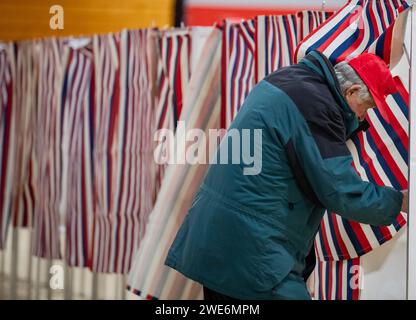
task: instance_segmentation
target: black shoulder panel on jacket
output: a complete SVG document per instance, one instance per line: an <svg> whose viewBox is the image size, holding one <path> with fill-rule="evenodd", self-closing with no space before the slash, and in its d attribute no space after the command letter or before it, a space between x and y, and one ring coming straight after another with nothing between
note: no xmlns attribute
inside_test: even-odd
<svg viewBox="0 0 416 320"><path fill-rule="evenodd" d="M293 173L295 180L297 183L299 188L303 193L306 197L308 199L317 206L324 208L323 204L320 201L308 180L306 176L304 171L301 166L298 159L295 148L294 148L292 139L290 139L284 147L285 149L286 155L288 159L288 163Z"/></svg>
<svg viewBox="0 0 416 320"><path fill-rule="evenodd" d="M296 105L299 111L303 116L308 124L311 132L320 151L322 157L326 158L349 155L350 154L345 144L346 138L346 134L341 107L337 103L326 83L323 77L310 70L300 64L280 69L267 76L264 80L277 87L288 95Z"/></svg>

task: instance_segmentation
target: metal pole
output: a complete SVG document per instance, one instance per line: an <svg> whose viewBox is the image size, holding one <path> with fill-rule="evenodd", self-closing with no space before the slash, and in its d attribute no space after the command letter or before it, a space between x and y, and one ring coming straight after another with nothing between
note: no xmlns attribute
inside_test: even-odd
<svg viewBox="0 0 416 320"><path fill-rule="evenodd" d="M81 283L80 290L80 297L82 297L82 299L90 299L90 298L87 293L87 292L89 288L87 288L87 283L86 279L88 275L86 274L90 271L88 269L84 268L82 268L80 279Z"/></svg>
<svg viewBox="0 0 416 320"><path fill-rule="evenodd" d="M17 298L17 285L18 279L17 275L18 257L18 248L19 240L17 227L13 227L11 228L12 236L12 251L11 268L10 273L11 271L10 286L10 296L12 300L18 299Z"/></svg>
<svg viewBox="0 0 416 320"><path fill-rule="evenodd" d="M6 279L5 274L5 254L4 250L0 250L0 289L0 297L3 299L5 295L5 283Z"/></svg>
<svg viewBox="0 0 416 320"><path fill-rule="evenodd" d="M115 286L116 288L115 297L112 299L117 300L121 300L121 296L122 296L120 288L121 288L122 284L121 284L122 282L121 275L116 275L116 279L115 279L116 281Z"/></svg>
<svg viewBox="0 0 416 320"><path fill-rule="evenodd" d="M36 258L36 274L35 291L35 299L38 300L40 299L40 276L41 262L41 258L37 257Z"/></svg>
<svg viewBox="0 0 416 320"><path fill-rule="evenodd" d="M410 133L409 138L409 154L409 207L407 236L407 300L416 300L416 216L415 218L416 210L416 131L416 28L416 8L414 4L411 10L411 23L410 64L410 122L409 129Z"/></svg>
<svg viewBox="0 0 416 320"><path fill-rule="evenodd" d="M71 269L69 265L68 266L68 261L66 261L66 257L68 257L68 244L67 244L64 230L62 227L61 239L62 241L63 251L65 254L65 256L63 260L64 266L64 299L67 300L72 300L72 278Z"/></svg>
<svg viewBox="0 0 416 320"><path fill-rule="evenodd" d="M65 270L64 273L64 299L67 300L72 300L72 269L65 261L64 270Z"/></svg>
<svg viewBox="0 0 416 320"><path fill-rule="evenodd" d="M92 300L97 300L98 298L98 273L94 272L92 276Z"/></svg>
<svg viewBox="0 0 416 320"><path fill-rule="evenodd" d="M46 275L46 280L45 284L47 289L47 299L50 300L52 299L52 289L50 285L50 280L51 276L50 272L53 262L52 258L47 260Z"/></svg>
<svg viewBox="0 0 416 320"><path fill-rule="evenodd" d="M28 260L28 267L27 271L28 275L27 284L27 298L28 300L32 299L32 275L33 257L31 244L32 234L32 230L30 227L28 231L29 232L28 241L29 239L28 252L29 255Z"/></svg>
<svg viewBox="0 0 416 320"><path fill-rule="evenodd" d="M120 286L121 294L121 298L122 300L126 300L126 286L127 278L125 274L122 274L121 277L121 288Z"/></svg>

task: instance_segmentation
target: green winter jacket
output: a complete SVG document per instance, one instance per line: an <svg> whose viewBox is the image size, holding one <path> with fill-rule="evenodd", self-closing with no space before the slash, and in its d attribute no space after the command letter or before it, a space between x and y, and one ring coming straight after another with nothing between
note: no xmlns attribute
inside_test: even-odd
<svg viewBox="0 0 416 320"><path fill-rule="evenodd" d="M352 166L352 157L346 145L347 137L358 128L359 123L343 97L332 65L325 57L314 50L298 64L281 69L269 75L255 86L246 99L229 130L236 129L243 134L244 129L261 129L261 142L250 139L251 155L254 149L261 158L261 171L257 174L245 174L244 151L240 157L240 164L211 164L203 182L181 227L170 249L165 263L190 278L217 292L239 299L274 299L279 296L279 285L289 279L296 284L303 283L302 273L305 267L305 258L311 248L325 210L333 211L350 220L373 225L390 225L401 210L402 192L389 188L362 181ZM223 154L232 155L230 134L226 134L217 151L217 160ZM289 298L303 298L304 294L295 284Z"/></svg>

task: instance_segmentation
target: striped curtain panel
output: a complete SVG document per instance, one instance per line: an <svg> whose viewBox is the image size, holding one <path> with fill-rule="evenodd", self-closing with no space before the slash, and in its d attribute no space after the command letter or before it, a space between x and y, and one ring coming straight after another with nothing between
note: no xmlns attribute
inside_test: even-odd
<svg viewBox="0 0 416 320"><path fill-rule="evenodd" d="M11 43L0 44L0 249L4 249L10 220L11 219L13 183L13 174L15 162L15 155L16 135L14 134L15 118L13 87L13 81L15 81L14 49Z"/></svg>
<svg viewBox="0 0 416 320"><path fill-rule="evenodd" d="M297 43L299 43L308 36L311 32L315 30L333 14L332 12L312 11L301 11L297 13ZM293 60L293 55L292 58Z"/></svg>
<svg viewBox="0 0 416 320"><path fill-rule="evenodd" d="M161 31L158 37L158 43L157 52L158 56L157 75L158 91L156 113L155 117L156 125L156 129L164 129L175 130L183 108L183 104L191 74L191 32L187 29ZM156 188L159 191L166 169L166 165L157 165ZM158 162L163 162L162 158L166 159L170 155L162 148L155 149L155 157L159 159ZM155 138L159 141L161 138L156 131Z"/></svg>
<svg viewBox="0 0 416 320"><path fill-rule="evenodd" d="M222 128L227 128L235 117L239 109L249 92L253 87L255 83L255 44L256 21L252 20L239 23L233 23L227 19L223 24L222 67L222 92L225 92L222 96Z"/></svg>
<svg viewBox="0 0 416 320"><path fill-rule="evenodd" d="M316 300L358 300L363 279L360 267L360 257L348 260L332 261L317 261L317 262L314 272L315 279L320 279L320 281L315 281L315 287L313 297Z"/></svg>
<svg viewBox="0 0 416 320"><path fill-rule="evenodd" d="M154 128L153 124L154 110L153 98L152 61L151 53L156 52L150 47L153 42L149 30L129 31L125 30L119 34L94 37L93 43L95 70L95 99L93 115L93 126L94 208L91 257L90 266L93 271L104 272L126 273L130 268L133 254L144 235L146 223L154 202L154 181L153 136Z"/></svg>
<svg viewBox="0 0 416 320"><path fill-rule="evenodd" d="M60 119L62 119L57 128L61 137L62 149L61 193L60 206L60 213L65 221L66 228L65 247L65 260L69 266L86 266L88 261L88 245L89 225L93 211L93 202L92 175L93 171L92 156L92 120L93 94L92 82L93 70L93 55L88 48L72 49L65 51L68 55L67 64L63 81L63 98Z"/></svg>
<svg viewBox="0 0 416 320"><path fill-rule="evenodd" d="M115 161L120 149L120 142L117 146L115 120L121 119L117 116L119 109L119 50L120 34L109 34L93 37L93 44L95 75L95 99L93 115L93 137L94 189L94 208L92 248L90 266L93 271L98 272L112 271L110 253L115 250L114 235L114 230L116 230L113 197L116 184Z"/></svg>
<svg viewBox="0 0 416 320"><path fill-rule="evenodd" d="M145 236L135 256L133 265L129 274L128 283L128 289L146 299L189 299L202 298L201 285L187 279L174 270L165 266L164 261L168 250L183 220L207 169L207 165L178 164L168 166L153 210L150 215ZM221 30L215 29L207 40L197 63L198 67L192 75L188 87L188 92L184 100L180 120L185 121L186 129L197 128L202 129L207 134L209 128L216 128L220 127L221 85ZM181 133L175 139L180 141L186 138Z"/></svg>
<svg viewBox="0 0 416 320"><path fill-rule="evenodd" d="M37 60L36 48L40 48L32 41L24 41L16 43L16 48L17 54L16 58L15 101L16 123L15 127L16 145L16 153L14 178L13 197L12 196L13 206L12 213L15 227L23 227L32 226L35 204L35 179L36 170L34 158L34 134L36 126L36 119L35 115L37 96L37 83L36 79L39 71L39 65Z"/></svg>
<svg viewBox="0 0 416 320"><path fill-rule="evenodd" d="M62 142L59 132L61 117L61 103L64 66L63 41L53 38L40 41L35 44L35 60L38 65L38 73L36 78L37 86L37 99L33 115L35 119L34 133L34 158L36 169L34 173L34 190L35 206L34 211L32 251L36 256L49 259L61 259L59 229L61 219L59 212L62 164L61 149Z"/></svg>
<svg viewBox="0 0 416 320"><path fill-rule="evenodd" d="M323 24L311 34L305 38L301 44L296 48L295 55L295 62L299 61L303 56L312 50L318 50L324 54L334 63L356 56L363 52L392 24L399 13L405 10L409 7L409 3L405 0L350 0L338 11L328 19L327 23Z"/></svg>
<svg viewBox="0 0 416 320"><path fill-rule="evenodd" d="M293 54L298 42L298 27L303 26L303 24L299 24L300 18L295 14L290 15L274 16L262 16L258 17L258 22L257 37L258 35L257 47L258 51L257 56L257 81L262 80L265 76L281 67L288 66L293 63Z"/></svg>

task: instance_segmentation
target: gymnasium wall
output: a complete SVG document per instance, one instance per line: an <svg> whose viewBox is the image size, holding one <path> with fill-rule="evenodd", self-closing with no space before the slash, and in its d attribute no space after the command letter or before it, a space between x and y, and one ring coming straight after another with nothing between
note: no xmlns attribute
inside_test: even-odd
<svg viewBox="0 0 416 320"><path fill-rule="evenodd" d="M175 0L70 0L0 0L0 40L16 40L50 36L83 35L112 32L127 28L140 28L154 25L160 27L173 25ZM64 30L52 30L49 23L52 16L49 8L54 5L61 5L64 10Z"/></svg>

